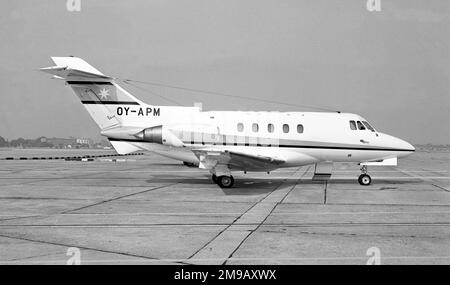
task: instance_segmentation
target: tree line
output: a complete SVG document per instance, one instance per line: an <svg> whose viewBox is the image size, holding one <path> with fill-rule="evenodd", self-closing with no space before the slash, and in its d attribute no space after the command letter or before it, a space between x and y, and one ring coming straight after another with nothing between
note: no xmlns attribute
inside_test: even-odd
<svg viewBox="0 0 450 285"><path fill-rule="evenodd" d="M9 141L4 138L0 136L0 147L54 147L54 145L50 143L41 141L41 138L33 139L26 139L22 138L14 139Z"/></svg>

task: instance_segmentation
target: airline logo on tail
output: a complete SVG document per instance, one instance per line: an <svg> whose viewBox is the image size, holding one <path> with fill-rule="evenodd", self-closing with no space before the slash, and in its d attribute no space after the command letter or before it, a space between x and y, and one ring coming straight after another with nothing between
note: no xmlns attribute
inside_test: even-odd
<svg viewBox="0 0 450 285"><path fill-rule="evenodd" d="M102 88L99 93L100 99L101 100L105 100L110 96L109 91L111 90L104 88Z"/></svg>
<svg viewBox="0 0 450 285"><path fill-rule="evenodd" d="M92 104L115 105L141 105L137 102L133 101L129 101L126 97L122 98L120 92L117 92L116 86L110 82L79 82L67 81L71 86L83 104ZM119 106L116 110L116 115L121 116L137 115L138 116L160 116L160 108L123 106ZM109 115L107 119L110 119Z"/></svg>
<svg viewBox="0 0 450 285"><path fill-rule="evenodd" d="M68 81L68 82L82 102L84 104L125 104L140 105L136 102L132 101L126 101L120 100L115 86L110 82L74 82Z"/></svg>

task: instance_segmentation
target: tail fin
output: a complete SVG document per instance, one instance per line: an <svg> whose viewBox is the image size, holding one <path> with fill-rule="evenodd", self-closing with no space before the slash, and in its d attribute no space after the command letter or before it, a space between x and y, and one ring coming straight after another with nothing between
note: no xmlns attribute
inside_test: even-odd
<svg viewBox="0 0 450 285"><path fill-rule="evenodd" d="M97 125L103 130L120 126L124 123L115 115L116 105L138 105L145 104L130 94L114 82L114 78L105 75L80 58L74 57L51 57L56 66L41 68L41 71L52 74L54 78L65 80L66 83L70 85L85 107Z"/></svg>

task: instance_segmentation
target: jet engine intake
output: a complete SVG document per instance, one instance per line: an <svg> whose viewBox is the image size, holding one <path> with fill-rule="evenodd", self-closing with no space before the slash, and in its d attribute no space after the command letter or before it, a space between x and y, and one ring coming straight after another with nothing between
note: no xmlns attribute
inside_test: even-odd
<svg viewBox="0 0 450 285"><path fill-rule="evenodd" d="M163 126L157 126L153 127L147 128L141 131L134 135L135 137L147 142L157 143L176 147L180 147L184 145L182 141L170 131L167 127Z"/></svg>

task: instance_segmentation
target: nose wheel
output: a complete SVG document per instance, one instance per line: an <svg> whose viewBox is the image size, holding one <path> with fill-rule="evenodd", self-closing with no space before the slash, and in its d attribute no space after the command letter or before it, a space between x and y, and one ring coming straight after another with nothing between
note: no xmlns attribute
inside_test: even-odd
<svg viewBox="0 0 450 285"><path fill-rule="evenodd" d="M361 169L361 170L363 173L359 176L358 181L360 185L367 186L371 184L371 178L367 173L367 166L364 165Z"/></svg>
<svg viewBox="0 0 450 285"><path fill-rule="evenodd" d="M365 186L366 186L371 184L371 177L369 175L365 174L361 174L358 179L359 184Z"/></svg>

